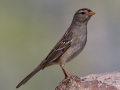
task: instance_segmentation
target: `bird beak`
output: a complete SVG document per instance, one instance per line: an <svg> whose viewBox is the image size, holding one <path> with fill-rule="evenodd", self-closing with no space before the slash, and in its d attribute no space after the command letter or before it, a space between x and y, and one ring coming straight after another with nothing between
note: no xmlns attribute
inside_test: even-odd
<svg viewBox="0 0 120 90"><path fill-rule="evenodd" d="M92 11L88 13L88 16L92 16L96 13L94 12L92 12Z"/></svg>

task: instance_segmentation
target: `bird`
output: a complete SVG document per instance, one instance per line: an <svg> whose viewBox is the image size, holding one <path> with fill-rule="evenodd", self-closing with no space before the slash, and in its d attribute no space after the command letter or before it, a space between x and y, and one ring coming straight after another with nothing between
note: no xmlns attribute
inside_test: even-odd
<svg viewBox="0 0 120 90"><path fill-rule="evenodd" d="M94 12L88 8L84 8L80 9L74 14L73 19L71 24L63 36L54 47L43 61L28 75L15 87L18 88L22 85L23 85L39 71L42 70L47 67L50 66L57 64L60 65L61 68L66 78L67 77L70 75L72 75L64 68L66 67L64 67L66 63L74 59L77 55L81 53L81 52L84 48L86 44L87 40L87 24L89 20L95 13L96 12Z"/></svg>

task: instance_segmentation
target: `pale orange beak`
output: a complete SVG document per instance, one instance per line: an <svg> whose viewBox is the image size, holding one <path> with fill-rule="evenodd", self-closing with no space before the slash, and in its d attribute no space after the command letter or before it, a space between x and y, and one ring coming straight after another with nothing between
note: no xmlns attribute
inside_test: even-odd
<svg viewBox="0 0 120 90"><path fill-rule="evenodd" d="M96 13L94 12L92 12L92 11L88 13L88 16L92 16Z"/></svg>

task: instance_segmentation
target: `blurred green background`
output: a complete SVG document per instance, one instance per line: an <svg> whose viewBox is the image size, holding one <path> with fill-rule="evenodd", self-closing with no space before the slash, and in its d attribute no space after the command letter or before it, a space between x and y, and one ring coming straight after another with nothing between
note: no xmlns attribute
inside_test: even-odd
<svg viewBox="0 0 120 90"><path fill-rule="evenodd" d="M66 64L65 66L68 70L72 74L79 76L85 76L90 74L110 72L120 70L120 0L0 0L0 90L15 90L16 85L27 75L44 59L53 47L63 35L71 23L74 13L79 9L85 7L89 8L95 12L96 14L92 17L88 23L88 40L86 46L81 54L72 61ZM56 65L45 69L37 74L27 83L23 86L18 89L20 90L54 90L55 88L64 77L63 73L61 69L58 65Z"/></svg>

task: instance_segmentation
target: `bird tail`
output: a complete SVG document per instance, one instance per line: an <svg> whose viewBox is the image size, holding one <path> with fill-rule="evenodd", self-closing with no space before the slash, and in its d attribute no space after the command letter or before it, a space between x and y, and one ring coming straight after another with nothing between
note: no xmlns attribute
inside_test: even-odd
<svg viewBox="0 0 120 90"><path fill-rule="evenodd" d="M38 65L33 71L20 82L16 87L17 88L18 88L22 85L23 85L31 78L39 71L43 68L43 65Z"/></svg>

